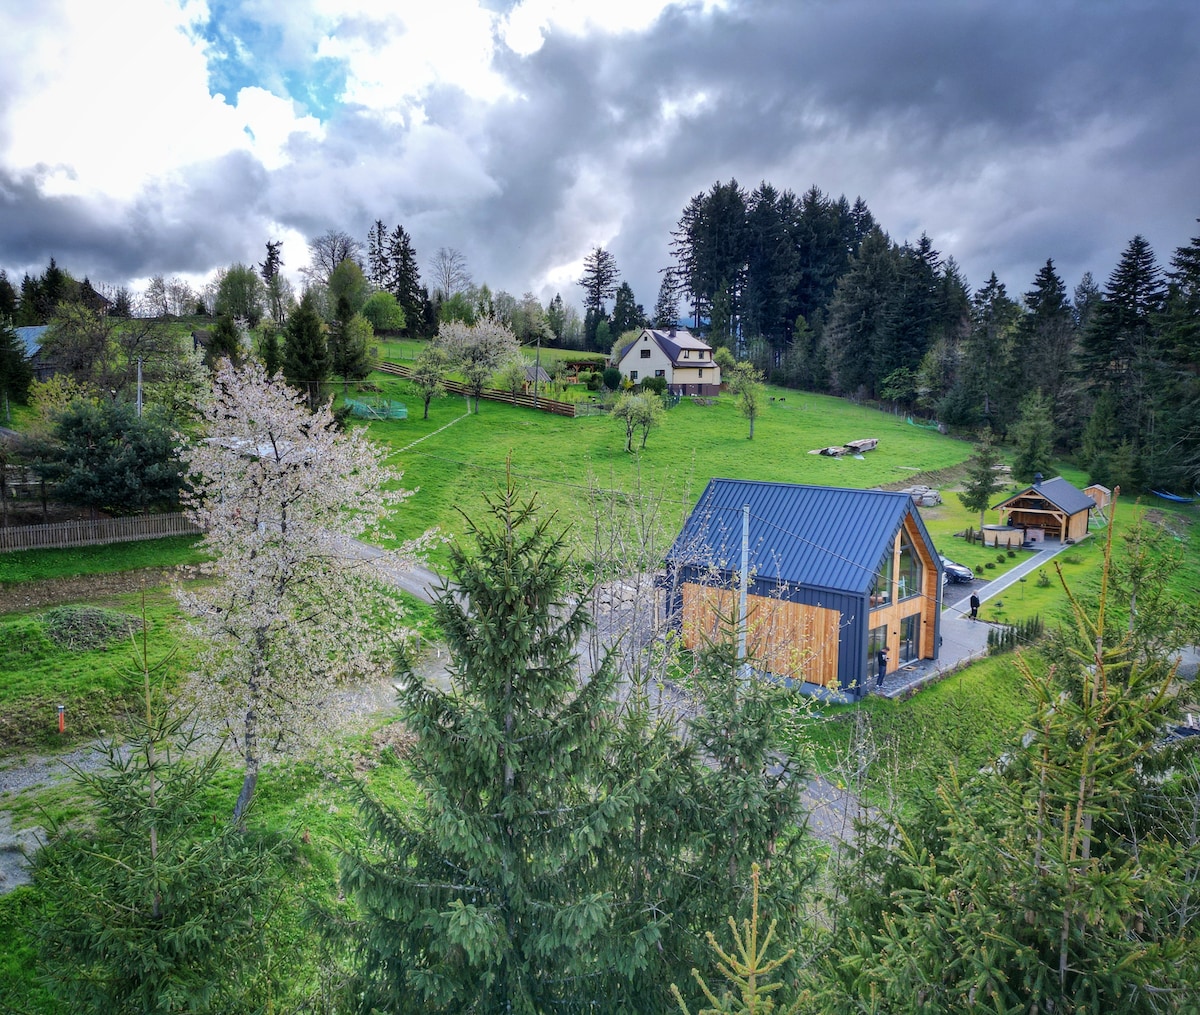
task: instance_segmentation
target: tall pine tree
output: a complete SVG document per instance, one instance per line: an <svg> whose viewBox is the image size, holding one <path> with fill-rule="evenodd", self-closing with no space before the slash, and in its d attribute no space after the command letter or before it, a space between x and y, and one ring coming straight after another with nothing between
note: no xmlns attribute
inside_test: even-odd
<svg viewBox="0 0 1200 1015"><path fill-rule="evenodd" d="M284 351L282 369L287 382L304 393L310 410L315 412L321 401L321 387L329 378L332 367L330 354L324 327L317 309L313 290L309 288L289 317L285 330Z"/></svg>
<svg viewBox="0 0 1200 1015"><path fill-rule="evenodd" d="M422 290L416 253L408 233L398 224L389 236L386 254L386 270L384 287L395 296L405 314L407 334L431 334L435 327L433 320L426 320L425 307L427 300Z"/></svg>
<svg viewBox="0 0 1200 1015"><path fill-rule="evenodd" d="M359 988L366 1009L532 1013L554 1010L607 1010L603 984L634 971L655 935L652 915L634 929L621 922L597 857L607 854L630 809L628 797L603 779L615 721L612 697L618 675L611 656L581 682L577 655L580 638L591 624L587 602L570 594L562 540L509 483L488 501L488 523L467 522L474 552L458 541L451 548L452 590L439 597L434 611L452 655L452 691L441 691L409 673L399 692L404 720L417 737L411 763L425 806L401 815L366 797L361 808L372 851L345 857L342 882L356 897L361 915Z"/></svg>

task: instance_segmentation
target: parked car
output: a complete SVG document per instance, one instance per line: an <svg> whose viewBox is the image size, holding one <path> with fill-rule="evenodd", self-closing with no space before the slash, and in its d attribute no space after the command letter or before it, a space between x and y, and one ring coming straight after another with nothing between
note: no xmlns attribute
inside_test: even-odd
<svg viewBox="0 0 1200 1015"><path fill-rule="evenodd" d="M946 578L953 583L969 583L973 581L975 576L971 569L946 558L942 556L941 561Z"/></svg>

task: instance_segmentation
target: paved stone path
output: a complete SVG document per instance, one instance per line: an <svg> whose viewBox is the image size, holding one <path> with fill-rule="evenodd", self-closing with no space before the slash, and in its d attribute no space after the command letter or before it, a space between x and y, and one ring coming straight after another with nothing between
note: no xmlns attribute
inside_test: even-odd
<svg viewBox="0 0 1200 1015"><path fill-rule="evenodd" d="M940 620L941 644L938 658L934 660L915 660L899 667L885 678L884 687L876 692L890 698L907 696L920 687L936 681L987 654L987 634L992 625L983 621L970 621L969 616L969 598L972 593L978 595L981 603L998 596L1023 578L1046 565L1069 546L1055 543L1043 546L1002 576L987 582L976 581L966 585L948 584L944 591L944 606Z"/></svg>

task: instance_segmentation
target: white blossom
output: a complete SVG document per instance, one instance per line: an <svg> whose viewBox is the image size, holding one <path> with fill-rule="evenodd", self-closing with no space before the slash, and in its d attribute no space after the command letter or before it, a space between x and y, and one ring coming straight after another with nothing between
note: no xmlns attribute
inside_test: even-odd
<svg viewBox="0 0 1200 1015"><path fill-rule="evenodd" d="M354 552L355 543L410 493L399 489L400 474L389 468L363 430L338 431L328 405L310 414L301 395L253 362L237 369L225 361L215 379L214 396L206 408L204 435L184 445L191 486L184 496L185 509L204 532L203 545L213 559L214 583L198 592L179 592L180 601L196 618L196 627L206 641L194 685L203 703L227 722L246 763L246 781L238 806L239 815L251 796L263 747L273 750L320 733L328 725L330 692L342 680L376 674L390 667L402 630L397 596L385 585L380 564L392 568L415 548L410 544L381 562Z"/></svg>

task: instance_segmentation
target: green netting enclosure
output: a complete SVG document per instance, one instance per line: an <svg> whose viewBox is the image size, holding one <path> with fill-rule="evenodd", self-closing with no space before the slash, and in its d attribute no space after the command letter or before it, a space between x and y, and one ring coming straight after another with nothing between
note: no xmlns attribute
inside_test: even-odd
<svg viewBox="0 0 1200 1015"><path fill-rule="evenodd" d="M378 398L354 399L347 397L343 400L355 418L372 420L401 419L407 419L407 409L404 403Z"/></svg>

